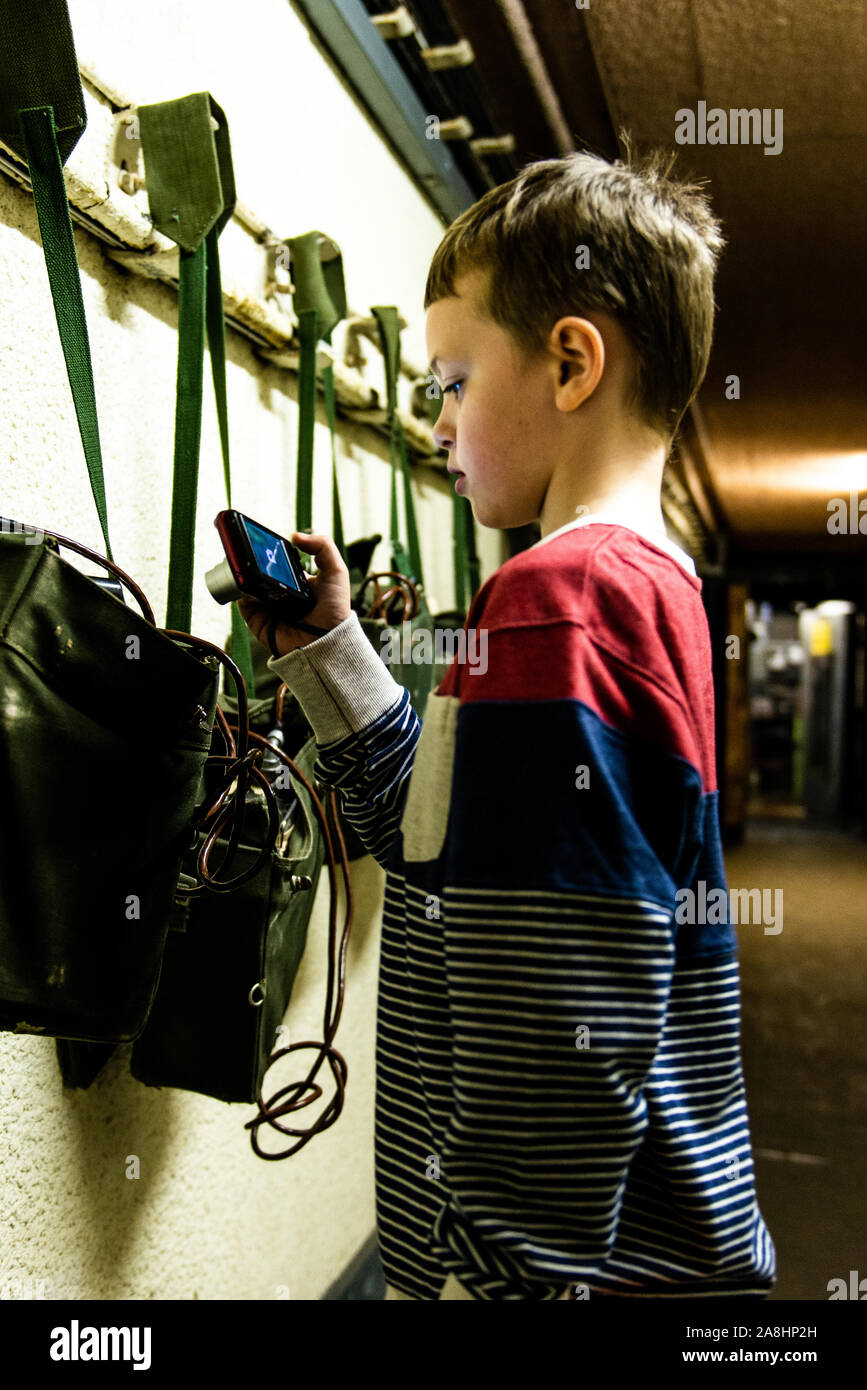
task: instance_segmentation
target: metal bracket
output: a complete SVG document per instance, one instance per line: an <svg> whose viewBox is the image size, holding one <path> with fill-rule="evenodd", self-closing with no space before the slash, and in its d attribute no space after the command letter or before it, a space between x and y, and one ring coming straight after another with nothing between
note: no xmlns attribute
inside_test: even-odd
<svg viewBox="0 0 867 1390"><path fill-rule="evenodd" d="M473 134L473 127L469 119L464 116L460 116L447 120L440 120L438 124L439 138L444 140L469 139Z"/></svg>
<svg viewBox="0 0 867 1390"><path fill-rule="evenodd" d="M507 154L513 152L515 148L515 134L509 133L498 136L478 137L470 140L470 147L474 154L481 157Z"/></svg>
<svg viewBox="0 0 867 1390"><path fill-rule="evenodd" d="M428 69L432 71L470 65L476 60L471 44L465 37L453 45L441 46L420 49L420 55L426 63Z"/></svg>
<svg viewBox="0 0 867 1390"><path fill-rule="evenodd" d="M404 5L400 5L393 11L383 14L370 16L371 20L381 37L387 41L407 37L415 32L415 22L412 16Z"/></svg>
<svg viewBox="0 0 867 1390"><path fill-rule="evenodd" d="M344 364L359 371L368 363L361 350L358 337L365 337L381 351L381 341L376 316L350 315L345 321L346 332L344 348ZM401 359L400 372L414 382L418 377L418 372ZM407 321L399 314L398 327L401 332L408 327Z"/></svg>

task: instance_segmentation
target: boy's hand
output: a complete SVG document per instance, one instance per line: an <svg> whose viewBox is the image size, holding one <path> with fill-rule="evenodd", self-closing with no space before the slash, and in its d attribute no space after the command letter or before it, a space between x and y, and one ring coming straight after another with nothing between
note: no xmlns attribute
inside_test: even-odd
<svg viewBox="0 0 867 1390"><path fill-rule="evenodd" d="M319 573L306 576L317 600L315 605L302 620L330 631L351 614L351 593L349 572L332 538L328 536L294 532L289 539L297 548L313 555ZM285 655L318 639L294 626L280 615L280 608L243 596L238 602L239 609L250 630L269 651L271 655Z"/></svg>

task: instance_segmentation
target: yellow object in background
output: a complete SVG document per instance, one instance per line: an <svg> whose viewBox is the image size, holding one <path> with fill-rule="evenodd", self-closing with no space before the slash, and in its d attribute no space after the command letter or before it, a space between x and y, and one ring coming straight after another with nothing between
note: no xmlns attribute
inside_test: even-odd
<svg viewBox="0 0 867 1390"><path fill-rule="evenodd" d="M833 649L832 628L830 621L824 618L818 618L812 628L810 635L810 654L815 657L831 655Z"/></svg>

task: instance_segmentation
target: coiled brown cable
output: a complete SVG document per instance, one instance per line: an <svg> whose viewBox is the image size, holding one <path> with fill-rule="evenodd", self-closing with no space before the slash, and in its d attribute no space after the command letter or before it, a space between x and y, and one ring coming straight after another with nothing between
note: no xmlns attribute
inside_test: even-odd
<svg viewBox="0 0 867 1390"><path fill-rule="evenodd" d="M135 597L145 618L152 626L156 626L154 615L149 603L142 590L118 565L90 548L55 531L26 523L18 523L22 530L40 534L44 537L55 541L70 548L114 573Z"/></svg>
<svg viewBox="0 0 867 1390"><path fill-rule="evenodd" d="M218 705L214 718L225 740L229 740L229 752L224 755L210 753L204 765L226 764L224 785L200 815L195 826L195 833L214 817L216 817L199 851L196 867L202 883L184 892L184 898L191 899L206 891L232 892L257 874L270 858L279 832L279 810L269 782L260 767L265 752L259 748L248 750L248 738L260 738L249 729L246 685L240 670L224 650L205 640L176 630L160 629L168 637L190 642L210 652L230 670L236 687L239 723L230 727ZM246 871L231 878L217 878L208 872L208 860L227 820L233 818L232 829L220 870L234 858L239 842L250 775L256 780L263 791L268 813L268 828L258 855ZM261 740L269 750L273 746L266 740ZM228 800L234 788L234 798Z"/></svg>
<svg viewBox="0 0 867 1390"><path fill-rule="evenodd" d="M230 725L218 704L215 710L214 729L220 733L226 750L223 755L210 753L204 765L224 764L223 786L200 812L194 833L213 820L196 861L201 884L184 892L187 899L207 891L230 892L257 874L271 856L279 830L279 812L271 786L260 765L266 750L283 761L308 792L324 835L330 888L328 965L323 1042L305 1041L272 1051L269 1066L293 1051L314 1048L319 1055L305 1080L279 1089L268 1101L258 1098L259 1115L244 1126L251 1131L251 1144L258 1157L276 1161L292 1155L338 1119L343 1108L348 1071L345 1059L332 1044L342 1013L345 988L345 958L353 918L353 898L346 846L339 822L337 793L332 787L325 806L294 761L280 748L249 728L247 690L241 671L224 650L194 635L171 629L158 629L166 636L209 652L230 671L237 691L238 725ZM230 817L234 820L220 870L225 869L237 850L250 777L262 788L268 811L268 828L260 854L249 869L231 879L219 879L209 873L209 857ZM146 621L156 628L155 616L142 590L117 564L82 544L40 527L27 526L28 531L42 533L112 572L134 596ZM314 1079L326 1057L336 1084L336 1095L307 1132L281 1124L279 1118L302 1109L324 1093ZM346 915L335 968L337 885L334 843L329 825L328 811L339 848L346 898ZM257 1130L265 1123L285 1134L300 1138L300 1143L282 1152L268 1153L259 1147ZM277 722L281 724L287 686L280 685L276 702ZM392 588L383 598L377 582L377 605L383 608L401 588ZM336 1006L331 1017L336 969L338 984ZM417 610L417 598L412 585L413 601L411 617ZM277 1105L288 1092L295 1093L292 1099ZM411 583L402 576L394 575L405 584ZM257 746L248 749L249 739Z"/></svg>
<svg viewBox="0 0 867 1390"><path fill-rule="evenodd" d="M402 622L411 620L417 616L419 609L419 592L414 582L406 576L397 571L386 571L367 574L355 593L354 604L361 615L368 618L381 618L389 622L387 610L393 599L400 596L403 600L403 613L398 621ZM366 613L363 594L372 581L375 586L375 596ZM397 581L383 593L379 583L379 579L393 579Z"/></svg>
<svg viewBox="0 0 867 1390"><path fill-rule="evenodd" d="M330 885L328 955L328 971L322 1043L309 1040L273 1050L268 1060L269 1067L286 1055L297 1050L315 1048L318 1056L305 1080L286 1085L265 1102L262 1087L257 1101L259 1115L244 1126L251 1131L251 1146L260 1158L272 1161L288 1157L297 1152L317 1134L330 1127L338 1118L343 1108L348 1070L342 1054L332 1045L342 1013L345 985L345 957L353 918L353 898L346 846L339 822L336 790L332 787L324 809L316 792L292 759L275 746L251 730L250 737L258 743L264 744L284 762L307 790L322 827ZM314 1079L322 1064L327 1058L337 1088L334 1097L308 1130L296 1129L280 1123L280 1117L299 1111L324 1094ZM337 906L337 881L334 844L329 826L328 811L330 811L339 852L346 893L346 914L336 967L335 953ZM268 1152L259 1147L258 1130L264 1123L285 1134L300 1138L300 1143L279 1152ZM331 1017L336 968L338 984L336 1006ZM277 1105L291 1091L293 1098ZM278 708L282 711L282 700L278 698Z"/></svg>

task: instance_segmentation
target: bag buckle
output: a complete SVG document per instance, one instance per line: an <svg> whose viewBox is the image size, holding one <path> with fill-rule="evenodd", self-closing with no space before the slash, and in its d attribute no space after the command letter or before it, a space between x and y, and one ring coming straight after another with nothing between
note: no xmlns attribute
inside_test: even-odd
<svg viewBox="0 0 867 1390"><path fill-rule="evenodd" d="M189 902L189 892L199 887L199 881L194 877L180 871L175 891L175 901L182 905Z"/></svg>

